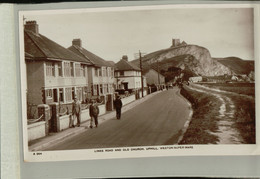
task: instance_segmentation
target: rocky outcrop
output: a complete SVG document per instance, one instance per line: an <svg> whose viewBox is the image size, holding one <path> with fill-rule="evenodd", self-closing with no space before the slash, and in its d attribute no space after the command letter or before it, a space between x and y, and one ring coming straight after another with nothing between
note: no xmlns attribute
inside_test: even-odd
<svg viewBox="0 0 260 179"><path fill-rule="evenodd" d="M168 63L170 65L181 68L182 69L188 69L198 75L207 76L217 76L227 74L229 75L233 73L232 72L229 68L215 60L212 59L209 51L205 48L200 46L194 45L180 45L182 46L167 48L169 49L165 49L148 54L143 58L143 62L144 66L148 66L158 62L163 63ZM139 60L135 60L132 62L137 65L139 64ZM176 58L178 57L184 57L182 58Z"/></svg>

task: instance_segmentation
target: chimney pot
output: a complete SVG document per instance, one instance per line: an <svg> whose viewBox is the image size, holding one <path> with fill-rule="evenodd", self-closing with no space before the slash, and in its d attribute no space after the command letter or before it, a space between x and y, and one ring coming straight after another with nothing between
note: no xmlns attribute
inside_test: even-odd
<svg viewBox="0 0 260 179"><path fill-rule="evenodd" d="M31 31L37 34L39 34L39 29L38 25L36 21L26 21L26 24L24 26L25 30Z"/></svg>

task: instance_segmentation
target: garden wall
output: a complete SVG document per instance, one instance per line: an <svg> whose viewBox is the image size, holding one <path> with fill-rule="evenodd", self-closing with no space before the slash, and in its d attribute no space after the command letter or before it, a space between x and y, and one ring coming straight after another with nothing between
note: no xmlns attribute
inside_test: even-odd
<svg viewBox="0 0 260 179"><path fill-rule="evenodd" d="M43 121L39 121L41 122L32 123L34 124L29 124L27 128L28 130L28 141L31 141L36 139L41 138L45 136L45 123L47 122Z"/></svg>

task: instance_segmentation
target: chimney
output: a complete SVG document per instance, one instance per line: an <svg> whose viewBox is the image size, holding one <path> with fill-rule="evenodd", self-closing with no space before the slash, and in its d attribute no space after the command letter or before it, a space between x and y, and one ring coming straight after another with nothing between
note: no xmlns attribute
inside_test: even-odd
<svg viewBox="0 0 260 179"><path fill-rule="evenodd" d="M82 47L82 43L81 39L73 39L72 44L73 45L80 47Z"/></svg>
<svg viewBox="0 0 260 179"><path fill-rule="evenodd" d="M38 25L36 21L26 21L26 24L24 26L25 30L31 31L37 34L39 33L39 29Z"/></svg>
<svg viewBox="0 0 260 179"><path fill-rule="evenodd" d="M122 58L122 60L128 61L128 56L127 55L123 55Z"/></svg>

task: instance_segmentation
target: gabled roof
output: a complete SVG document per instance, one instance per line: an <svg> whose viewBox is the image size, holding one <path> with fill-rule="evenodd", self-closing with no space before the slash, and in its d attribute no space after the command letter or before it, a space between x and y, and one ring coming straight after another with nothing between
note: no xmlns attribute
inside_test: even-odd
<svg viewBox="0 0 260 179"><path fill-rule="evenodd" d="M157 69L153 68L148 68L150 69L144 69L143 72L144 76L146 74L151 70L156 71L154 72L159 73L159 75L163 76L164 78L165 76L158 72Z"/></svg>
<svg viewBox="0 0 260 179"><path fill-rule="evenodd" d="M115 64L117 72L118 71L130 71L132 70L137 71L141 71L140 68L129 62L125 60L121 59L120 61Z"/></svg>
<svg viewBox="0 0 260 179"><path fill-rule="evenodd" d="M77 45L73 45L68 48L68 49L80 56L84 58L89 61L96 66L100 67L102 66L106 66L111 67L114 65L111 65L111 64L100 57L96 55L85 49L84 48Z"/></svg>
<svg viewBox="0 0 260 179"><path fill-rule="evenodd" d="M28 30L24 30L24 34L25 52L25 56L28 57L34 57L32 58L36 60L39 59L47 58L50 60L56 59L59 60L66 60L71 61L82 62L87 64L91 64L90 62L74 53L58 44L55 42L40 34L37 34L33 32Z"/></svg>

